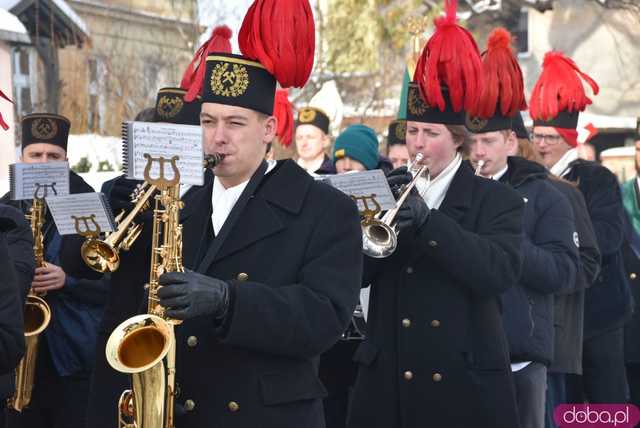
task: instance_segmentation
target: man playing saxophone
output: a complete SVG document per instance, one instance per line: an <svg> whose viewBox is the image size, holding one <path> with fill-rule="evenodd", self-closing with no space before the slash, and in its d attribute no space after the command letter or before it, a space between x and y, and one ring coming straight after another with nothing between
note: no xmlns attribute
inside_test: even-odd
<svg viewBox="0 0 640 428"><path fill-rule="evenodd" d="M30 403L19 413L12 409L7 410L7 426L27 426L31 428L50 427L74 427L83 426L89 376L95 358L92 345L106 294L102 282L81 280L70 276L60 267L59 257L62 240L51 217L43 205L41 210L32 210L33 201L11 201L8 193L0 201L19 209L23 214L31 216L38 211L42 213L41 226L33 230L34 234L42 235L42 262L37 265L31 288L33 295L46 295L44 299L50 308L51 321L47 327L40 335L38 340L33 389ZM55 114L38 113L25 116L22 121L22 150L21 161L27 163L39 163L65 160L70 124L67 118ZM92 188L79 176L70 171L70 193L94 192Z"/></svg>
<svg viewBox="0 0 640 428"><path fill-rule="evenodd" d="M218 43L210 41L199 50L199 66L188 71L185 81L189 83L185 102L202 95L201 122L205 155L218 154L225 158L212 170L206 172L204 186L193 186L183 198L181 214L184 271L160 275L158 295L168 317L185 321L176 327L176 362L175 427L197 428L214 426L237 427L325 427L321 400L327 393L317 376L319 355L331 347L340 337L349 323L358 298L362 266L360 222L356 206L348 197L326 185L315 181L293 161L265 162L265 149L274 139L278 123L273 115L276 80L283 86L303 86L313 64L313 44L297 44L303 51L287 53L298 62L297 67L268 71L264 63L274 64L274 48L262 46L261 55L232 55ZM313 33L312 12L307 0L299 2L300 10L280 10L284 23L306 22L305 32ZM149 275L148 265L139 262L149 258L142 245L135 245L121 258L135 260L140 272ZM268 20L253 16L266 32ZM252 50L241 42L243 53ZM245 39L257 40L255 34Z"/></svg>

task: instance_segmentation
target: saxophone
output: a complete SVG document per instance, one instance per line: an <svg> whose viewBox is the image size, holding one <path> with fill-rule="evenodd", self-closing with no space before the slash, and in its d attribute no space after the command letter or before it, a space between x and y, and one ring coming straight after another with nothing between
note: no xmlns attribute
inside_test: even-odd
<svg viewBox="0 0 640 428"><path fill-rule="evenodd" d="M39 335L47 328L51 318L51 309L43 298L30 289L27 298L24 310L25 353L16 369L16 389L14 395L8 399L8 407L19 412L30 404L34 381ZM29 213L26 217L30 221L34 242L34 251L36 267L44 267L44 240L42 229L44 223L45 203L43 198L35 197Z"/></svg>
<svg viewBox="0 0 640 428"><path fill-rule="evenodd" d="M160 287L158 278L165 272L183 272L182 251L182 226L179 222L179 214L183 204L179 197L179 182L180 174L176 164L178 157L174 156L169 160L162 158L155 158L145 155L147 162L145 170L145 180L160 191L155 197L153 220L150 278L146 287L148 291L148 305L146 314L135 316L125 321L114 330L107 341L106 350L107 361L115 370L132 375L132 388L123 392L118 403L118 428L174 428L175 371L175 338L174 329L181 321L168 318L163 307L159 304L158 291ZM156 179L148 177L153 160L160 162L160 177ZM164 177L164 162L170 162L174 173L174 178L169 180Z"/></svg>

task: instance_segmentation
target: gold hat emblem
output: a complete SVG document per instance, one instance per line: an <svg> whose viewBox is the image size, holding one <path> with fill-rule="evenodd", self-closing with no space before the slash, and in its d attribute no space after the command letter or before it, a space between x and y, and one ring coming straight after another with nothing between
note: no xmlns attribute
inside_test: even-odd
<svg viewBox="0 0 640 428"><path fill-rule="evenodd" d="M406 138L407 126L405 121L400 121L399 123L398 121L395 130L395 135L397 139L401 140L405 140Z"/></svg>
<svg viewBox="0 0 640 428"><path fill-rule="evenodd" d="M58 127L57 123L53 120L49 118L37 118L32 122L31 129L31 133L34 138L44 140L51 140L57 135L58 131Z"/></svg>
<svg viewBox="0 0 640 428"><path fill-rule="evenodd" d="M182 109L184 104L183 100L179 97L173 97L165 95L160 98L157 107L157 112L159 117L167 119L175 117Z"/></svg>
<svg viewBox="0 0 640 428"><path fill-rule="evenodd" d="M300 111L299 116L299 122L304 123L310 123L314 121L317 113L316 110L309 108L304 108Z"/></svg>
<svg viewBox="0 0 640 428"><path fill-rule="evenodd" d="M238 64L233 64L231 70L229 69L230 63L226 62L222 62L215 65L211 79L211 89L215 95L226 97L239 97L245 93L250 83L248 71L244 65Z"/></svg>
<svg viewBox="0 0 640 428"><path fill-rule="evenodd" d="M472 131L482 131L488 123L488 120L477 117L471 117L467 114L465 119L466 125L467 128Z"/></svg>
<svg viewBox="0 0 640 428"><path fill-rule="evenodd" d="M419 116L425 113L429 107L422 98L417 87L410 87L408 93L408 109L411 114Z"/></svg>

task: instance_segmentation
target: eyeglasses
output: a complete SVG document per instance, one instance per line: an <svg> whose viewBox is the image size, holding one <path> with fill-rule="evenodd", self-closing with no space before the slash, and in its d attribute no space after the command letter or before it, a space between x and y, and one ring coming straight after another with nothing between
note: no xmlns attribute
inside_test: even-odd
<svg viewBox="0 0 640 428"><path fill-rule="evenodd" d="M541 143L544 141L549 145L554 145L561 141L562 140L562 136L561 135L539 134L534 133L532 136L532 139L534 143Z"/></svg>

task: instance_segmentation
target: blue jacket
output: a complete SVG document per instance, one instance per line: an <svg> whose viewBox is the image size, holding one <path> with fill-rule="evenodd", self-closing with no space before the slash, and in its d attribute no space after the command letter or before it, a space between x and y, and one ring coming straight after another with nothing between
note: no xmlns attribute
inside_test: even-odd
<svg viewBox="0 0 640 428"><path fill-rule="evenodd" d="M46 299L52 311L51 321L43 336L50 350L53 365L60 376L79 375L88 375L92 369L95 358L95 345L97 332L107 294L107 284L101 280L96 281L79 279L67 275L66 284L62 289L47 293ZM62 241L51 215L47 213L43 230L45 249L45 261L55 264L60 265L59 257ZM70 172L70 187L71 193L80 193L93 192L92 188L77 174ZM29 210L29 201L11 201L8 194L3 197L1 201L20 209L24 214ZM79 259L81 254L76 254Z"/></svg>
<svg viewBox="0 0 640 428"><path fill-rule="evenodd" d="M585 340L609 330L621 327L630 319L633 309L633 300L624 269L622 253L624 238L624 228L623 224L624 210L619 186L616 176L606 168L596 163L579 159L573 162L569 171L564 177L570 181L576 182L585 199L602 257L601 273L592 286L586 291L584 336Z"/></svg>
<svg viewBox="0 0 640 428"><path fill-rule="evenodd" d="M563 289L574 287L578 258L578 247L573 212L569 202L547 179L547 171L539 164L517 157L510 157L508 161L508 172L500 179L518 191L525 201L525 208L523 221L524 237L521 247L523 262L522 271L518 284L502 293L504 323L509 343L512 362L533 361L549 365L553 359L554 332L553 311L553 294Z"/></svg>

